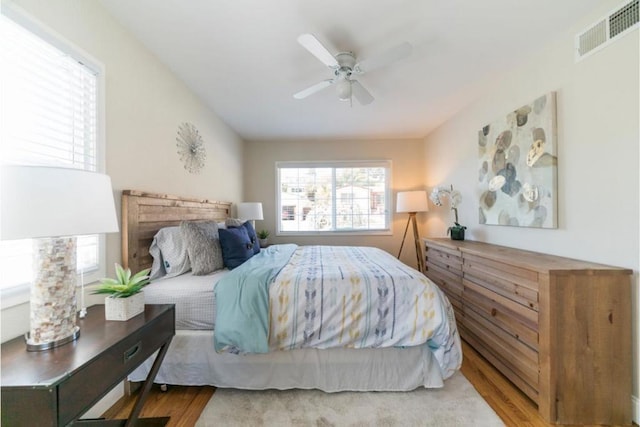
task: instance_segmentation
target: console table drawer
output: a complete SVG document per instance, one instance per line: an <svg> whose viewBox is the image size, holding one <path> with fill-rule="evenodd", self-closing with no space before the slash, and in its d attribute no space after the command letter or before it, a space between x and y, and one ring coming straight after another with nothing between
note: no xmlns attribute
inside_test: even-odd
<svg viewBox="0 0 640 427"><path fill-rule="evenodd" d="M172 312L168 311L145 327L130 335L106 351L99 357L83 367L81 371L59 386L59 400L65 404L60 406L59 419L60 424L65 425L72 420L76 414L97 402L91 401L92 393L87 393L88 389L109 389L115 386L131 371L150 356L165 342L173 335L173 325L174 321Z"/></svg>

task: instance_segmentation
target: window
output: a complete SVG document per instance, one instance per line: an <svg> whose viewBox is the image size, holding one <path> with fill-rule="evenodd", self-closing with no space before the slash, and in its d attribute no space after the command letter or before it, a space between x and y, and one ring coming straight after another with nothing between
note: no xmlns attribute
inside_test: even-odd
<svg viewBox="0 0 640 427"><path fill-rule="evenodd" d="M99 171L104 170L103 163L99 115L101 102L102 67L62 42L45 33L26 17L8 8L4 8L0 17L0 61L3 65L2 71L0 97L0 157L5 164L47 165ZM24 287L32 281L31 257L32 245L31 240L0 241L0 289ZM92 281L104 275L104 236L77 236L77 270L85 275L85 282Z"/></svg>
<svg viewBox="0 0 640 427"><path fill-rule="evenodd" d="M390 233L390 189L391 161L356 161L354 162L277 162L277 197L278 209L281 213L278 225L278 234L345 233Z"/></svg>

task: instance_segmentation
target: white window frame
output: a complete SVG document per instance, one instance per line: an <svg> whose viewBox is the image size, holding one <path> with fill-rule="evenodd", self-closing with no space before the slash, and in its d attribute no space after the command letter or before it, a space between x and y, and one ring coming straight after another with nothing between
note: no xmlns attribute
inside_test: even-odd
<svg viewBox="0 0 640 427"><path fill-rule="evenodd" d="M275 164L276 213L275 211L276 225L276 236L312 236L351 235L392 235L392 213L393 209L392 194L392 160L339 160L337 161L277 161ZM384 229L368 230L356 229L358 230L332 230L322 231L316 230L308 231L304 230L294 231L287 231L281 230L281 210L282 208L280 174L280 170L284 168L333 168L334 181L335 179L335 169L340 168L357 168L360 167L382 167L387 170L385 188L385 222L386 226ZM334 200L333 206L336 206L335 200L336 199L335 187L332 196ZM335 218L335 208L332 214Z"/></svg>
<svg viewBox="0 0 640 427"><path fill-rule="evenodd" d="M69 55L96 73L96 171L104 173L106 169L105 140L105 66L99 61L49 27L34 18L18 6L11 4L3 4L0 13L26 29L46 42ZM77 286L94 282L106 276L106 238L105 234L98 234L98 266L86 270L78 274ZM15 286L0 288L0 310L28 302L30 298L30 282Z"/></svg>

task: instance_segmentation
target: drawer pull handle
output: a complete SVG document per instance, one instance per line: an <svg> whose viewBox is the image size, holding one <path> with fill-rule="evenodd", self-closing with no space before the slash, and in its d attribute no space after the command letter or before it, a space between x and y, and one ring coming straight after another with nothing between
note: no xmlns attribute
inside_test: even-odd
<svg viewBox="0 0 640 427"><path fill-rule="evenodd" d="M141 341L139 341L133 346L131 348L124 352L124 363L126 363L136 355L141 349L142 345Z"/></svg>
<svg viewBox="0 0 640 427"><path fill-rule="evenodd" d="M491 316L495 317L497 314L497 310L494 308L492 308L491 311Z"/></svg>

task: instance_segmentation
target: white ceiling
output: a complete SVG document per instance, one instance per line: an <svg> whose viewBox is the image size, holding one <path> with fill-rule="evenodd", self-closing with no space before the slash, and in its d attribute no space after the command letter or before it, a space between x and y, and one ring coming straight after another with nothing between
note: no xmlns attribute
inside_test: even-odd
<svg viewBox="0 0 640 427"><path fill-rule="evenodd" d="M243 138L249 140L337 138L422 138L454 113L473 100L486 77L504 72L524 57L542 48L597 5L600 0L318 0L101 0L104 6ZM296 42L301 33L313 33L325 46L355 53L358 58L365 59L405 41L414 46L412 57L357 78L376 97L374 102L366 106L339 101L333 86L302 100L293 99L292 94L333 75L329 69Z"/></svg>

